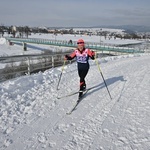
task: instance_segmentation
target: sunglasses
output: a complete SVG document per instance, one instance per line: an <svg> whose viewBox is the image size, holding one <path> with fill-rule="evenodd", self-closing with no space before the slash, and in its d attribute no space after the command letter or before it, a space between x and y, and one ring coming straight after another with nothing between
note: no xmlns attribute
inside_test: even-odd
<svg viewBox="0 0 150 150"><path fill-rule="evenodd" d="M84 44L84 42L79 42L76 44Z"/></svg>

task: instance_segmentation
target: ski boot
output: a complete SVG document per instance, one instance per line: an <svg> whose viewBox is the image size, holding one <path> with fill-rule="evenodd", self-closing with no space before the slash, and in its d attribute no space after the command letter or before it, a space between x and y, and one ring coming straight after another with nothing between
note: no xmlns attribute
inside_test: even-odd
<svg viewBox="0 0 150 150"><path fill-rule="evenodd" d="M86 89L86 84L84 83L81 85L80 85L79 98L80 99L82 97L83 93Z"/></svg>
<svg viewBox="0 0 150 150"><path fill-rule="evenodd" d="M86 91L86 84L84 82L82 89L84 91Z"/></svg>
<svg viewBox="0 0 150 150"><path fill-rule="evenodd" d="M83 91L79 91L79 100L82 96L83 94Z"/></svg>

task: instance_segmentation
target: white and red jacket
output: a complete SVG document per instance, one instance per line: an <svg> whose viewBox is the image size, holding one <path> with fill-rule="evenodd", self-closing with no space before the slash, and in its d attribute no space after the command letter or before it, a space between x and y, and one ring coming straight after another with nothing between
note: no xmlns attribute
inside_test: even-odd
<svg viewBox="0 0 150 150"><path fill-rule="evenodd" d="M78 64L78 69L81 70L85 70L89 69L89 61L88 63L89 57L92 59L94 59L95 53L96 52L92 51L89 49L84 48L83 51L79 51L77 48L70 56L67 57L68 60L71 60L75 58L76 56L76 60Z"/></svg>

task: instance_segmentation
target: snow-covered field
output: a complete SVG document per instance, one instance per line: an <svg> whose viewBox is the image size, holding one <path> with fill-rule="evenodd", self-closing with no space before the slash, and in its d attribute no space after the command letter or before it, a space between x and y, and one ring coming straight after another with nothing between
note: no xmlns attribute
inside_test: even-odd
<svg viewBox="0 0 150 150"><path fill-rule="evenodd" d="M77 32L78 31L88 31L94 33L101 32L105 31L111 33L118 33L123 35L125 30L121 29L117 29L105 28L73 28L73 30Z"/></svg>
<svg viewBox="0 0 150 150"><path fill-rule="evenodd" d="M29 37L32 38L41 38L45 39L60 40L67 41L71 40L76 42L77 40L81 38L85 40L85 42L94 42L102 44L106 45L105 44L109 45L110 44L115 45L130 44L135 44L142 43L142 41L141 40L137 40L125 39L126 40L118 38L114 39L113 36L111 39L107 38L106 37L106 40L104 36L98 36L94 35L90 36L86 35L79 35L63 34L64 35L59 34L56 36L53 34L33 34Z"/></svg>
<svg viewBox="0 0 150 150"><path fill-rule="evenodd" d="M76 95L67 98L57 99L57 96L64 95L78 90L79 80L77 72L76 63L66 66L62 78L60 85L60 90L56 92L56 88L61 68L57 68L45 71L45 72L19 78L4 82L0 84L0 150L39 150L43 149L48 150L110 150L150 150L150 91L149 93L150 86L150 55L137 55L130 55L104 58L99 60L105 79L113 99L111 101L109 97L100 74L94 61L90 61L91 66L86 79L88 88L97 84L96 88L88 92L75 111L69 116L65 114L72 108L76 101L78 96Z"/></svg>
<svg viewBox="0 0 150 150"><path fill-rule="evenodd" d="M18 55L33 54L38 54L42 52L38 50L38 46L36 51L35 47L34 49L32 48L28 48L28 50L26 51L23 50L23 46L14 44L15 45L9 45L9 43L4 39L6 38L0 38L0 56L7 56Z"/></svg>
<svg viewBox="0 0 150 150"><path fill-rule="evenodd" d="M30 34L32 35L28 37L31 38L38 38L45 39L56 40L60 40L67 41L72 40L76 42L77 40L81 38L85 40L85 42L91 42L98 43L106 45L112 45L133 44L137 44L143 42L139 40L133 40L127 39L123 40L119 39L120 38L114 39L113 37L110 39L106 38L105 40L104 36L97 36L91 35L93 36L83 35L77 35L65 34L63 35L59 34L56 36L53 34ZM57 49L52 46L48 45L32 44L27 44L29 45L27 49L27 51L23 51L23 46L14 44L15 45L9 45L9 43L4 39L6 38L0 38L0 56L16 55L31 54L40 53L45 50L50 50ZM3 36L7 37L8 35L6 34ZM122 31L117 31L120 32ZM66 48L61 48L64 49Z"/></svg>

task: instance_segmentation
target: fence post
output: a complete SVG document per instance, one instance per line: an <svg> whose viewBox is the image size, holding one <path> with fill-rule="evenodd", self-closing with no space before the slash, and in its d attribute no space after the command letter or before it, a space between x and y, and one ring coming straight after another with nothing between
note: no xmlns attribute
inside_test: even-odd
<svg viewBox="0 0 150 150"><path fill-rule="evenodd" d="M26 51L27 51L27 43L23 42L23 50Z"/></svg>
<svg viewBox="0 0 150 150"><path fill-rule="evenodd" d="M28 63L28 75L30 75L31 69L30 63L30 59L31 58L27 57Z"/></svg>
<svg viewBox="0 0 150 150"><path fill-rule="evenodd" d="M54 56L52 54L52 68L54 68Z"/></svg>

